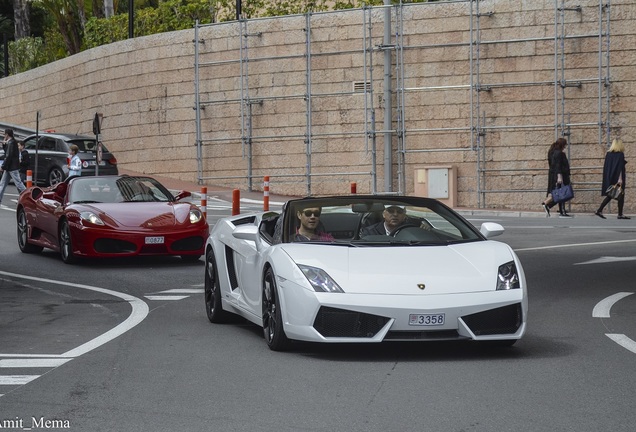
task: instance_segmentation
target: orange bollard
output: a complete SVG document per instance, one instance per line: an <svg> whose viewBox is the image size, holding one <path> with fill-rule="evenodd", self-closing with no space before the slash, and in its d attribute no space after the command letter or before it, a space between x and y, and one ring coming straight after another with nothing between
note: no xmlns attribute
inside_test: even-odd
<svg viewBox="0 0 636 432"><path fill-rule="evenodd" d="M240 214L240 190L238 189L234 189L232 195L232 215L236 215Z"/></svg>
<svg viewBox="0 0 636 432"><path fill-rule="evenodd" d="M201 190L201 201L200 208L205 218L207 219L207 187L202 185Z"/></svg>
<svg viewBox="0 0 636 432"><path fill-rule="evenodd" d="M32 177L32 170L27 170L26 177L26 187L28 188L33 186Z"/></svg>
<svg viewBox="0 0 636 432"><path fill-rule="evenodd" d="M351 182L350 188L351 194L356 194L357 192L357 183L355 182Z"/></svg>
<svg viewBox="0 0 636 432"><path fill-rule="evenodd" d="M263 211L269 211L269 176L264 176L263 199Z"/></svg>

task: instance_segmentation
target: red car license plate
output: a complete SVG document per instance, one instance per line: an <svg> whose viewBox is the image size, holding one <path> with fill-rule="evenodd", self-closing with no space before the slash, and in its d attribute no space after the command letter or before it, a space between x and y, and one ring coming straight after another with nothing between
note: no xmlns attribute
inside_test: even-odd
<svg viewBox="0 0 636 432"><path fill-rule="evenodd" d="M162 236L155 236L151 237L146 237L145 240L145 244L163 244L164 242L164 237Z"/></svg>

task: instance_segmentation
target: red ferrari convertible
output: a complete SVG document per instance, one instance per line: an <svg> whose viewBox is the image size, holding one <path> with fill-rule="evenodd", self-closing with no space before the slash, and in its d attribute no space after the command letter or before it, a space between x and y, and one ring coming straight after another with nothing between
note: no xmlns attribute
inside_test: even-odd
<svg viewBox="0 0 636 432"><path fill-rule="evenodd" d="M204 215L197 205L180 200L190 196L190 192L182 191L176 197L154 178L122 175L115 176L73 177L50 188L31 187L20 195L17 208L17 231L19 249L25 253L36 253L48 248L60 252L64 263L72 263L82 257L116 257L140 255L178 255L187 261L196 261L203 255L209 227Z"/></svg>

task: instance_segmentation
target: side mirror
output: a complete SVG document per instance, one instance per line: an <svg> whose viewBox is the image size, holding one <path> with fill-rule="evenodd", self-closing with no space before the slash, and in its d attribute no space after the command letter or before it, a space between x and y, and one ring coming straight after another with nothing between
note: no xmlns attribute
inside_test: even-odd
<svg viewBox="0 0 636 432"><path fill-rule="evenodd" d="M191 197L192 193L188 191L182 190L176 195L175 200L178 201L184 198Z"/></svg>
<svg viewBox="0 0 636 432"><path fill-rule="evenodd" d="M502 234L505 231L502 225L495 223L490 222L486 222L481 225L480 232L485 237L488 239Z"/></svg>

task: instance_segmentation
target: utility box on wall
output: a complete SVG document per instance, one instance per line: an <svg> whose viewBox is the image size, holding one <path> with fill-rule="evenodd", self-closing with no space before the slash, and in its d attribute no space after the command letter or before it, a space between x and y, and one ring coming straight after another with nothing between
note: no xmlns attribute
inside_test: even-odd
<svg viewBox="0 0 636 432"><path fill-rule="evenodd" d="M457 177L456 168L452 166L424 166L415 168L414 179L414 194L418 196L435 198L452 208L456 206L457 202Z"/></svg>

